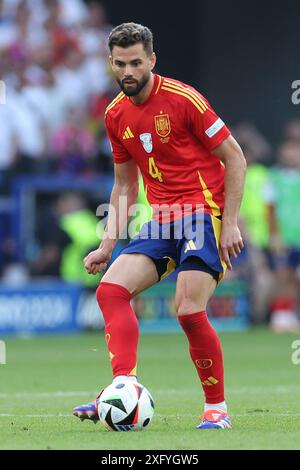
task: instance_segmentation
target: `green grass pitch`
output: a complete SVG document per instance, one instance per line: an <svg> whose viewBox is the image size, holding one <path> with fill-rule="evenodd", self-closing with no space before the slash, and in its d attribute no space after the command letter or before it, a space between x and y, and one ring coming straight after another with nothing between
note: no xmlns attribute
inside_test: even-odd
<svg viewBox="0 0 300 470"><path fill-rule="evenodd" d="M300 449L300 365L293 365L291 359L293 341L300 336L287 334L278 336L266 330L252 330L241 333L224 333L220 336L224 351L226 378L227 400L233 423L233 430L197 430L198 418L202 411L203 396L194 367L189 357L186 339L183 334L141 335L139 349L139 379L152 393L155 403L155 414L152 422L146 431L134 433L108 433L102 425L86 421L82 422L71 414L73 406L92 400L99 389L111 382L111 375L103 332L64 337L52 337L21 339L7 339L7 365L0 365L0 449L126 449L163 450L212 449Z"/></svg>

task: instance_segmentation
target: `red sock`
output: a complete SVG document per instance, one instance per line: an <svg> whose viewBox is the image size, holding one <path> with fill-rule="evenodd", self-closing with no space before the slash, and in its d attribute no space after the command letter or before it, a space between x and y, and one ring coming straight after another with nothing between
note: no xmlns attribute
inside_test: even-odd
<svg viewBox="0 0 300 470"><path fill-rule="evenodd" d="M191 314L178 315L179 322L187 337L189 342L190 352L191 357L196 367L203 389L205 396L205 401L210 404L219 403L224 401L224 373L222 351L219 339L215 331L208 320L206 312L202 311Z"/></svg>
<svg viewBox="0 0 300 470"><path fill-rule="evenodd" d="M136 375L137 355L138 338L139 334L138 321L134 312L130 304L131 294L126 288L120 285L106 282L101 282L96 293L98 302L104 317L106 338L114 377L121 375Z"/></svg>

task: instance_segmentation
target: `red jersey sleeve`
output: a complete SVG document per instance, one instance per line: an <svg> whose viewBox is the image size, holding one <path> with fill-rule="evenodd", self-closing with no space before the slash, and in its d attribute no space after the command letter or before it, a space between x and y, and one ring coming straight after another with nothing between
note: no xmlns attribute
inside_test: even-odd
<svg viewBox="0 0 300 470"><path fill-rule="evenodd" d="M197 93L198 98L187 102L187 114L186 116L190 130L204 145L207 149L211 151L222 143L231 133L230 131L220 117L214 111L207 100L201 95Z"/></svg>
<svg viewBox="0 0 300 470"><path fill-rule="evenodd" d="M132 158L125 147L123 145L121 141L117 138L113 129L109 115L107 114L105 118L105 124L107 133L111 146L112 153L114 162L117 164L126 162Z"/></svg>

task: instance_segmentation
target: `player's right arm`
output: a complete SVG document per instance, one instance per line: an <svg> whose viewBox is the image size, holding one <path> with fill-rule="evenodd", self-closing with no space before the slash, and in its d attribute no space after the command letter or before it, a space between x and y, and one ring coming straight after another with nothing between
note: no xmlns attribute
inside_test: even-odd
<svg viewBox="0 0 300 470"><path fill-rule="evenodd" d="M110 200L108 219L103 238L98 249L91 252L84 260L85 267L88 273L95 274L106 269L108 263L111 257L113 249L123 230L127 225L129 207L135 203L138 193L138 169L136 164L127 151L118 137L115 127L115 120L111 118L110 112L107 112L105 122L108 136L110 140L112 149L112 154L115 162L114 169L115 180Z"/></svg>
<svg viewBox="0 0 300 470"><path fill-rule="evenodd" d="M103 238L98 249L94 250L85 257L84 262L85 267L88 273L92 274L96 274L106 269L108 263L111 257L113 249L123 230L127 225L129 207L135 203L138 192L138 174L136 162L132 159L126 162L114 165L115 176L115 180L110 199L107 225L106 225Z"/></svg>

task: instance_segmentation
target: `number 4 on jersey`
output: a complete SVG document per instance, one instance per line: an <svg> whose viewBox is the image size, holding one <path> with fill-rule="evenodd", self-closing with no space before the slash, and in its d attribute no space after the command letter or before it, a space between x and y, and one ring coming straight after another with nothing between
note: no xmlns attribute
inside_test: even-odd
<svg viewBox="0 0 300 470"><path fill-rule="evenodd" d="M155 162L154 157L150 157L149 160L149 172L151 176L155 179L157 178L160 182L163 182L162 174L158 169Z"/></svg>

